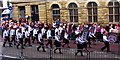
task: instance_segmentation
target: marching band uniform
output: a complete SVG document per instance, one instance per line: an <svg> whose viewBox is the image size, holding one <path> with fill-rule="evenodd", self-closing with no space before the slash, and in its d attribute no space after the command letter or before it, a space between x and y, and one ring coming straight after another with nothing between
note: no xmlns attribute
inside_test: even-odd
<svg viewBox="0 0 120 60"><path fill-rule="evenodd" d="M96 30L94 26L91 26L89 29L88 41L89 47L90 48L91 48L90 44L91 46L91 38L92 40L94 45L96 45L95 42L95 36Z"/></svg>
<svg viewBox="0 0 120 60"><path fill-rule="evenodd" d="M67 43L67 47L70 48L69 43L68 37L68 33L66 31L64 34L63 44L64 43L62 46L63 48Z"/></svg>
<svg viewBox="0 0 120 60"><path fill-rule="evenodd" d="M79 52L81 53L81 56L83 56L83 50L82 52L83 47L83 43L84 43L86 42L82 40L79 34L78 35L76 39L77 46L77 50L78 49L76 53L75 54L76 57Z"/></svg>
<svg viewBox="0 0 120 60"><path fill-rule="evenodd" d="M45 38L45 34L46 30L44 27L41 29L42 35L42 37Z"/></svg>
<svg viewBox="0 0 120 60"><path fill-rule="evenodd" d="M39 31L38 37L39 45L37 48L37 52L38 51L40 50L38 49L42 47L44 53L45 51L46 53L43 40L42 35L43 34Z"/></svg>
<svg viewBox="0 0 120 60"><path fill-rule="evenodd" d="M30 33L28 29L28 27L25 32L25 45L24 43L25 47L27 42L28 42L28 45L31 46L30 39Z"/></svg>
<svg viewBox="0 0 120 60"><path fill-rule="evenodd" d="M59 37L58 32L56 32L54 44L55 44L56 48L54 51L55 54L56 52L56 50L59 49L59 53L62 54L63 54L61 51L61 46L60 35Z"/></svg>
<svg viewBox="0 0 120 60"><path fill-rule="evenodd" d="M51 34L51 30L49 29L48 28L47 35L48 43L46 45L47 47L50 43L50 47L52 48L52 42L51 38L52 38Z"/></svg>
<svg viewBox="0 0 120 60"><path fill-rule="evenodd" d="M17 49L19 49L19 45L21 44L21 48L24 49L23 40L23 35L21 29L20 29L17 36L19 40L19 42L17 46Z"/></svg>
<svg viewBox="0 0 120 60"><path fill-rule="evenodd" d="M3 46L4 48L7 40L9 43L10 48L11 46L11 45L9 37L9 30L6 28L3 33L3 37L4 41Z"/></svg>
<svg viewBox="0 0 120 60"><path fill-rule="evenodd" d="M101 48L102 52L105 48L107 48L107 52L110 52L110 47L109 49L110 44L109 46L109 40L107 38L107 34L108 33L104 32L103 39L105 46Z"/></svg>
<svg viewBox="0 0 120 60"><path fill-rule="evenodd" d="M16 45L15 34L15 29L12 28L10 31L11 42L14 42L14 45Z"/></svg>
<svg viewBox="0 0 120 60"><path fill-rule="evenodd" d="M36 26L33 31L33 36L34 38L32 44L33 42L34 44L35 38L38 43L38 33L37 35L38 31L36 28Z"/></svg>

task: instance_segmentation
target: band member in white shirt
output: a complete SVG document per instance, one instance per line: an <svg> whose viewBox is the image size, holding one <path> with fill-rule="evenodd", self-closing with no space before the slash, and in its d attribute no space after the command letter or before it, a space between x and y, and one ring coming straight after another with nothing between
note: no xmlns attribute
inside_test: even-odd
<svg viewBox="0 0 120 60"><path fill-rule="evenodd" d="M19 42L17 46L16 45L17 49L19 49L19 45L21 44L21 48L24 49L23 40L23 36L21 28L20 28L18 32L17 38L18 36Z"/></svg>
<svg viewBox="0 0 120 60"><path fill-rule="evenodd" d="M14 42L14 45L16 45L15 35L16 33L15 32L15 28L14 30L13 26L11 26L10 31L11 42Z"/></svg>
<svg viewBox="0 0 120 60"><path fill-rule="evenodd" d="M75 54L76 57L79 52L81 53L81 56L83 56L83 50L82 52L83 48L83 43L85 43L85 41L81 39L81 35L79 33L76 39L77 49L78 49L76 53Z"/></svg>
<svg viewBox="0 0 120 60"><path fill-rule="evenodd" d="M4 48L7 41L8 41L9 45L9 47L12 47L10 41L9 36L9 32L8 28L5 28L4 32L3 33L3 39L4 41L3 46Z"/></svg>
<svg viewBox="0 0 120 60"><path fill-rule="evenodd" d="M70 48L69 43L68 35L67 31L64 32L64 36L63 43L65 43L61 46L64 47L66 44L68 48Z"/></svg>
<svg viewBox="0 0 120 60"><path fill-rule="evenodd" d="M44 43L42 36L42 34L41 30L38 31L38 35L39 47L38 45L37 50L38 52L41 47L42 47L44 53L45 51L46 53Z"/></svg>
<svg viewBox="0 0 120 60"><path fill-rule="evenodd" d="M54 51L55 54L57 49L59 49L59 53L62 54L63 54L61 51L61 46L60 35L59 37L58 32L56 32L54 44L56 47L56 49Z"/></svg>
<svg viewBox="0 0 120 60"><path fill-rule="evenodd" d="M46 44L47 48L50 43L50 48L52 48L52 42L51 37L52 39L51 32L51 28L49 26L47 33L47 35L48 43Z"/></svg>
<svg viewBox="0 0 120 60"><path fill-rule="evenodd" d="M96 35L95 37L96 30L94 26L94 23L89 29L88 42L89 48L91 48L91 40L92 40L94 45L97 45L95 43L95 39Z"/></svg>
<svg viewBox="0 0 120 60"><path fill-rule="evenodd" d="M33 34L34 39L33 39L32 43L34 43L35 39L38 43L38 33L37 35L38 31L36 28L37 27L34 27Z"/></svg>
<svg viewBox="0 0 120 60"><path fill-rule="evenodd" d="M107 32L103 32L103 41L105 45L105 46L101 48L101 52L102 51L106 48L107 48L107 52L110 52L110 47L108 37L107 39L108 33Z"/></svg>
<svg viewBox="0 0 120 60"><path fill-rule="evenodd" d="M29 46L32 46L30 42L30 33L28 29L28 26L25 31L25 43L24 45L25 47L27 42Z"/></svg>

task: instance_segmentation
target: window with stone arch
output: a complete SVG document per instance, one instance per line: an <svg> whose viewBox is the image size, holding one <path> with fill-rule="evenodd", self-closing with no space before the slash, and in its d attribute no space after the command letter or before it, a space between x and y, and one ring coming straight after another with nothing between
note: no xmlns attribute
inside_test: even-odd
<svg viewBox="0 0 120 60"><path fill-rule="evenodd" d="M53 4L51 8L52 8L52 19L55 20L60 19L60 8L57 4Z"/></svg>
<svg viewBox="0 0 120 60"><path fill-rule="evenodd" d="M88 14L88 22L98 22L98 6L96 2L90 2L87 4Z"/></svg>
<svg viewBox="0 0 120 60"><path fill-rule="evenodd" d="M70 21L71 22L78 22L78 6L74 3L70 3L68 6L69 13Z"/></svg>
<svg viewBox="0 0 120 60"><path fill-rule="evenodd" d="M116 1L110 1L108 4L109 12L108 16L109 14L109 22L120 22L120 3Z"/></svg>

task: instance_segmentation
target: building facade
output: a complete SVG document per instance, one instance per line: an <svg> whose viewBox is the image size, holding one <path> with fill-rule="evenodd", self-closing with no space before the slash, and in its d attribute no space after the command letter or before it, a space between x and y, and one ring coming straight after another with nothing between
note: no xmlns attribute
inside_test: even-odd
<svg viewBox="0 0 120 60"><path fill-rule="evenodd" d="M115 23L119 23L120 21L120 0L23 0L25 1L21 0L22 1L18 0L12 0L11 2L13 6L13 15L16 20L19 20L19 18L25 18L25 16L29 16L30 17L29 21L38 21L46 23L45 22L51 23L54 20L60 19L61 22L65 22L66 21L71 23L72 22L78 23L89 22L107 23L111 22Z"/></svg>

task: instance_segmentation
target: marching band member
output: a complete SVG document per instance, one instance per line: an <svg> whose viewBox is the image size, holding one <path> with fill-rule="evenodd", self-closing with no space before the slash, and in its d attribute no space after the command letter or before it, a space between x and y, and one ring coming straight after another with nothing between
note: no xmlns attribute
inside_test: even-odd
<svg viewBox="0 0 120 60"><path fill-rule="evenodd" d="M23 40L23 36L21 28L20 28L18 32L17 38L19 39L19 42L17 46L16 45L17 49L19 49L19 45L21 44L21 48L24 49Z"/></svg>
<svg viewBox="0 0 120 60"><path fill-rule="evenodd" d="M56 52L56 50L59 49L59 53L62 54L63 54L61 51L61 46L60 35L59 37L58 32L56 32L54 44L55 44L56 48L54 51L55 54Z"/></svg>
<svg viewBox="0 0 120 60"><path fill-rule="evenodd" d="M33 44L36 38L37 43L38 41L38 33L37 35L38 31L35 26L33 30L33 36L34 38L32 42Z"/></svg>
<svg viewBox="0 0 120 60"><path fill-rule="evenodd" d="M47 35L48 43L45 45L48 47L49 43L51 48L52 48L52 42L51 37L52 39L51 32L50 28L49 26L47 33Z"/></svg>
<svg viewBox="0 0 120 60"><path fill-rule="evenodd" d="M82 52L83 48L83 43L86 42L82 40L80 35L79 33L76 39L77 49L78 49L76 53L75 54L76 57L79 52L80 52L82 57L83 55L83 50Z"/></svg>
<svg viewBox="0 0 120 60"><path fill-rule="evenodd" d="M42 34L41 29L38 33L38 37L39 45L37 48L37 50L38 52L41 47L42 47L43 51L43 52L47 52L45 51L44 42L42 36Z"/></svg>
<svg viewBox="0 0 120 60"><path fill-rule="evenodd" d="M4 41L3 46L4 48L7 41L9 42L9 47L12 47L10 42L9 35L9 31L6 27L3 33L3 37Z"/></svg>
<svg viewBox="0 0 120 60"><path fill-rule="evenodd" d="M10 27L10 32L11 42L14 42L14 45L16 45L15 34L15 28L14 30L13 26Z"/></svg>
<svg viewBox="0 0 120 60"><path fill-rule="evenodd" d="M69 43L68 35L67 31L65 31L64 36L63 43L65 43L61 46L64 47L67 43L67 47L70 48Z"/></svg>
<svg viewBox="0 0 120 60"><path fill-rule="evenodd" d="M103 32L103 39L105 46L101 48L101 52L102 51L106 48L107 48L107 52L110 52L110 46L109 48L110 44L109 46L109 40L107 38L108 33L107 32Z"/></svg>
<svg viewBox="0 0 120 60"><path fill-rule="evenodd" d="M92 40L94 45L97 45L95 43L95 39L96 35L95 37L96 29L94 26L94 23L89 29L89 33L88 40L89 48L91 48L90 44L91 46L91 40Z"/></svg>
<svg viewBox="0 0 120 60"><path fill-rule="evenodd" d="M30 42L30 33L28 29L28 28L27 26L25 33L25 43L24 45L25 47L27 42L29 46L32 46Z"/></svg>

